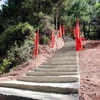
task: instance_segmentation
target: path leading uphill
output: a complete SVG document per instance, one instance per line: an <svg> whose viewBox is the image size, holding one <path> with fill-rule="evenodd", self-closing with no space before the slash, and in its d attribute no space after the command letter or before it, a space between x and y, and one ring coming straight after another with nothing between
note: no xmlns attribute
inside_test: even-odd
<svg viewBox="0 0 100 100"><path fill-rule="evenodd" d="M80 85L79 78L79 72L78 59L77 55L75 51L75 43L72 39L68 38L66 38L65 41L66 41L65 44L62 49L61 49L55 53L55 54L52 58L48 59L48 61L34 70L30 71L32 72L27 72L26 75L22 76L21 76L15 81L4 82L0 83L0 100L79 100L79 89Z"/></svg>

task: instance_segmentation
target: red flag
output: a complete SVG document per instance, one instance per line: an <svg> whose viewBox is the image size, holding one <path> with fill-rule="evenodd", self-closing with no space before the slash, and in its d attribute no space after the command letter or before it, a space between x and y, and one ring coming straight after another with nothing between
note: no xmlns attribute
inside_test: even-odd
<svg viewBox="0 0 100 100"><path fill-rule="evenodd" d="M76 39L76 29L74 27L74 36Z"/></svg>
<svg viewBox="0 0 100 100"><path fill-rule="evenodd" d="M79 20L77 18L76 22L76 26L74 32L74 34L76 38L76 51L78 51L82 49L82 43L80 33Z"/></svg>
<svg viewBox="0 0 100 100"><path fill-rule="evenodd" d="M52 31L51 39L50 46L52 49L54 46L54 31Z"/></svg>
<svg viewBox="0 0 100 100"><path fill-rule="evenodd" d="M35 59L38 53L38 48L39 36L39 30L37 30L35 38L35 42L34 40L35 44L34 55L34 57Z"/></svg>
<svg viewBox="0 0 100 100"><path fill-rule="evenodd" d="M64 25L61 26L62 36L64 35Z"/></svg>
<svg viewBox="0 0 100 100"><path fill-rule="evenodd" d="M82 42L80 38L76 37L76 51L78 51L82 49Z"/></svg>
<svg viewBox="0 0 100 100"><path fill-rule="evenodd" d="M61 26L60 24L58 32L58 37L62 37L62 33Z"/></svg>
<svg viewBox="0 0 100 100"><path fill-rule="evenodd" d="M77 18L76 22L75 35L76 37L80 38L80 29L79 24L79 20Z"/></svg>

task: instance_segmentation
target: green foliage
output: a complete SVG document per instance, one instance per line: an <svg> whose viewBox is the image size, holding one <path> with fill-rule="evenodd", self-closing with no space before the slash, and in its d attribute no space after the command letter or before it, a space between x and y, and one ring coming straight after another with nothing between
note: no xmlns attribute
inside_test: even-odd
<svg viewBox="0 0 100 100"><path fill-rule="evenodd" d="M39 43L44 45L48 44L50 39L48 39L50 38L44 35L41 35L39 41L41 42Z"/></svg>
<svg viewBox="0 0 100 100"><path fill-rule="evenodd" d="M10 59L5 58L5 60L4 58L2 63L0 63L0 74L4 73L7 68L8 68L11 63Z"/></svg>
<svg viewBox="0 0 100 100"><path fill-rule="evenodd" d="M31 39L27 39L23 42L25 43L19 47L15 42L15 44L7 53L7 54L6 58L4 58L0 65L0 69L1 73L9 72L12 67L16 67L15 66L27 61L30 59L32 59L33 51L33 40Z"/></svg>
<svg viewBox="0 0 100 100"><path fill-rule="evenodd" d="M51 17L44 14L42 14L39 24L40 32L40 44L47 44L48 43L50 38L51 38L51 34L52 32L50 31L54 30L54 28L53 19Z"/></svg>
<svg viewBox="0 0 100 100"><path fill-rule="evenodd" d="M32 27L33 26L31 26L27 23L22 24L22 23L19 24L14 26L10 26L9 28L4 31L0 37L0 55L2 55L6 54L9 49L13 46L15 42L19 45L17 46L21 46L26 38L29 37L31 37L33 35L34 37L33 33L34 35L34 31Z"/></svg>
<svg viewBox="0 0 100 100"><path fill-rule="evenodd" d="M96 3L95 5L96 17L96 18L100 20L100 3Z"/></svg>
<svg viewBox="0 0 100 100"><path fill-rule="evenodd" d="M24 62L27 61L32 58L33 52L33 41L35 34L33 28L30 24L26 23L21 23L19 24L14 26L10 26L9 28L4 31L0 37L0 54L2 58L1 57L0 64L0 71L1 71L0 73L8 72L10 69L11 68Z"/></svg>

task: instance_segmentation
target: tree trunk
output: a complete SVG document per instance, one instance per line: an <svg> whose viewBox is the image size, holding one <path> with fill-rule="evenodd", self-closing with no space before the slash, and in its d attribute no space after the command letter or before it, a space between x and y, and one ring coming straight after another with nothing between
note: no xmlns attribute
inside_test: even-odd
<svg viewBox="0 0 100 100"><path fill-rule="evenodd" d="M84 36L86 39L86 34L85 27L85 23L83 23L83 30Z"/></svg>
<svg viewBox="0 0 100 100"><path fill-rule="evenodd" d="M56 13L56 17L55 20L56 18L55 22L56 26L55 24L56 30L57 32L57 28L58 24L57 26L58 20L58 15Z"/></svg>
<svg viewBox="0 0 100 100"><path fill-rule="evenodd" d="M89 25L88 34L88 40L90 37L90 23L87 25Z"/></svg>

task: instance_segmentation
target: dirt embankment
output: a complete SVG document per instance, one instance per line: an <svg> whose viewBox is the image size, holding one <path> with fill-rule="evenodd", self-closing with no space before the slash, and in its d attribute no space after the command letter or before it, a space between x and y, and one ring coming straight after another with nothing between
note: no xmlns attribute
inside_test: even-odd
<svg viewBox="0 0 100 100"><path fill-rule="evenodd" d="M83 43L83 47L84 47L82 51L81 50L79 55L80 61L80 73L81 77L80 75L81 85L80 91L81 95L81 100L100 100L100 41L84 41Z"/></svg>

